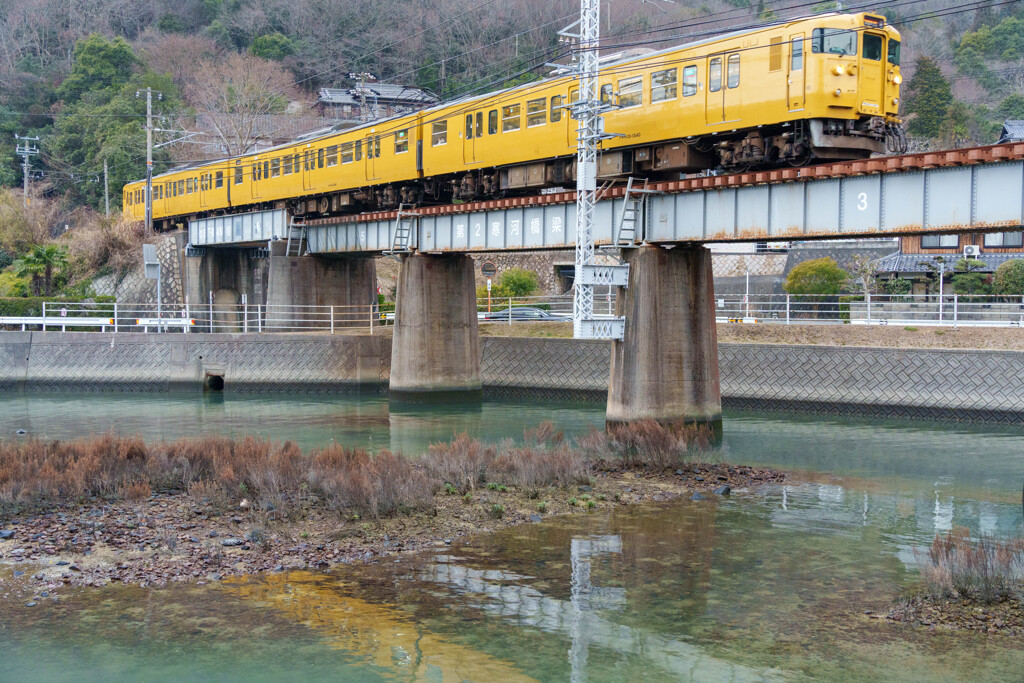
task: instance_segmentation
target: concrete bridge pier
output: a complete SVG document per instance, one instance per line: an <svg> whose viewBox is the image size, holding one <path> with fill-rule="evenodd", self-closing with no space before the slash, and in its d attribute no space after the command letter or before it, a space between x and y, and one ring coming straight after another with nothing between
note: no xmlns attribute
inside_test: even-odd
<svg viewBox="0 0 1024 683"><path fill-rule="evenodd" d="M714 308L711 252L702 246L679 246L669 249L653 245L623 251L630 268L628 288L618 294L616 314L626 318L624 340L613 344L606 418L612 424L651 419L664 423L694 423L708 425L718 434L721 429L721 401Z"/></svg>
<svg viewBox="0 0 1024 683"><path fill-rule="evenodd" d="M403 256L398 281L390 379L390 390L393 397L401 399L472 398L481 394L481 359L473 262L467 254L446 254L432 255L414 253Z"/></svg>
<svg viewBox="0 0 1024 683"><path fill-rule="evenodd" d="M268 283L266 301L268 308L268 328L276 325L269 321L282 317L284 313L275 313L274 306L284 312L288 307L301 306L334 307L334 327L368 327L377 302L375 261L372 255L358 254L331 257L307 255L293 256L286 255L286 241L271 242L268 269ZM308 326L322 329L329 323L328 314L323 308L308 313ZM302 327L302 309L291 309L290 317L300 319L280 320L279 327Z"/></svg>

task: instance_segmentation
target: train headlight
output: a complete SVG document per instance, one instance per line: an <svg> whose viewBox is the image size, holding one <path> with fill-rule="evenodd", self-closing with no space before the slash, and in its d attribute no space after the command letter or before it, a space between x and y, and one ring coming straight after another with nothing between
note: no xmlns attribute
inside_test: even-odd
<svg viewBox="0 0 1024 683"><path fill-rule="evenodd" d="M837 97L840 97L842 93L841 89L837 88L834 92L833 94Z"/></svg>
<svg viewBox="0 0 1024 683"><path fill-rule="evenodd" d="M844 74L844 67L838 64L833 67L832 71L835 75L840 76Z"/></svg>
<svg viewBox="0 0 1024 683"><path fill-rule="evenodd" d="M895 75L893 79L893 81L896 85L900 85L902 83L902 79L901 75Z"/></svg>
<svg viewBox="0 0 1024 683"><path fill-rule="evenodd" d="M894 106L898 106L899 104L899 98L892 98L892 103Z"/></svg>

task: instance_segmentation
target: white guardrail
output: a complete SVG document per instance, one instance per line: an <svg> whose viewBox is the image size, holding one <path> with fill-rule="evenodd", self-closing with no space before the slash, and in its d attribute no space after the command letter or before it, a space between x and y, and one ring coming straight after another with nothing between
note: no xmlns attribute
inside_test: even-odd
<svg viewBox="0 0 1024 683"><path fill-rule="evenodd" d="M0 328L82 331L205 333L344 332L375 330L394 323L394 305L328 306L275 306L246 304L165 305L129 303L45 302L41 316L0 317ZM885 295L798 296L799 295L722 295L715 298L715 314L717 323L897 325L912 326L953 326L1024 327L1024 297L944 295ZM569 322L572 318L572 296L565 295L544 297L478 298L477 313L480 324L506 324L534 322ZM615 293L597 296L594 309L597 317L615 315Z"/></svg>

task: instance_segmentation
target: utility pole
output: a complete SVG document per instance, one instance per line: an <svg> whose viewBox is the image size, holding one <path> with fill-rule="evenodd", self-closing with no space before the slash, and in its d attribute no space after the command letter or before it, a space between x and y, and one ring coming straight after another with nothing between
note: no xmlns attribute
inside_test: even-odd
<svg viewBox="0 0 1024 683"><path fill-rule="evenodd" d="M366 81L375 78L373 74L366 72L352 72L348 74L348 78L358 81L357 95L360 97L360 115L363 120L369 120L368 113L366 107Z"/></svg>
<svg viewBox="0 0 1024 683"><path fill-rule="evenodd" d="M24 204L27 208L29 202L30 159L31 156L39 153L38 148L31 143L40 141L40 137L26 137L15 134L16 141L22 141L25 144L20 144L16 142L16 154L23 157L23 182Z"/></svg>
<svg viewBox="0 0 1024 683"><path fill-rule="evenodd" d="M104 158L104 192L105 210L105 214L108 218L110 214L109 197L108 168L108 163L106 158Z"/></svg>
<svg viewBox="0 0 1024 683"><path fill-rule="evenodd" d="M145 216L145 229L147 234L153 232L152 210L153 142L152 134L153 128L152 100L154 92L150 86L142 90L136 92L136 98L140 97L143 91L146 95L147 110L146 117L146 137L147 141L146 158ZM162 93L156 92L158 99L162 99Z"/></svg>
<svg viewBox="0 0 1024 683"><path fill-rule="evenodd" d="M570 105L573 118L577 120L577 151L576 180L577 188L574 297L574 338L608 338L608 333L600 323L594 320L594 297L592 272L595 252L594 225L597 185L597 149L600 141L610 136L604 134L603 113L611 107L603 107L598 95L598 60L600 0L581 0L580 21L560 33L571 40L577 41L576 78L579 84L579 99ZM578 34L568 32L578 26Z"/></svg>

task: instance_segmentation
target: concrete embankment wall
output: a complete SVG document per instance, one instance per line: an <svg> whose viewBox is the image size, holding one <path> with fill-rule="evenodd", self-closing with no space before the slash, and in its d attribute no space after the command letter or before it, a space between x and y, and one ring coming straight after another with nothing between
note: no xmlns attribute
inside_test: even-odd
<svg viewBox="0 0 1024 683"><path fill-rule="evenodd" d="M386 390L390 372L391 337L361 335L151 334L0 332L0 390L163 391L174 389L201 390L210 375L223 377L226 392L307 392L330 393ZM724 407L840 414L866 414L997 422L1024 422L1024 352L745 344L720 344L719 349L722 394ZM605 400L609 377L610 343L601 341L490 337L481 339L482 375L485 393L492 396L588 400Z"/></svg>

